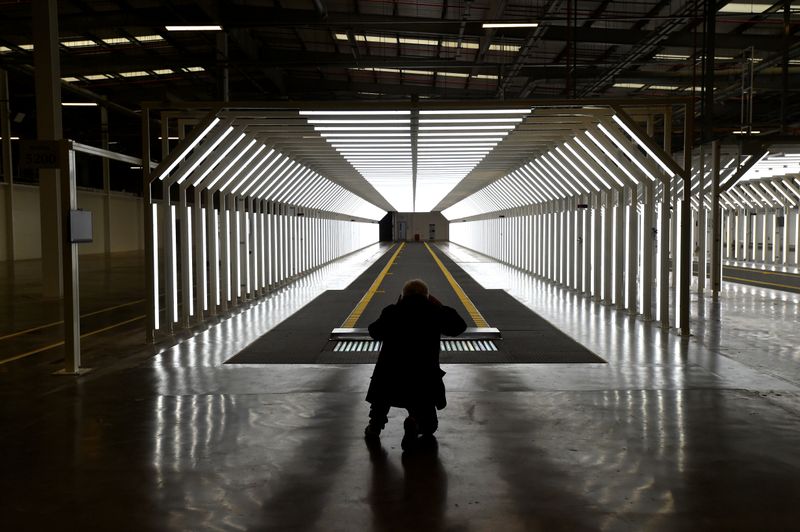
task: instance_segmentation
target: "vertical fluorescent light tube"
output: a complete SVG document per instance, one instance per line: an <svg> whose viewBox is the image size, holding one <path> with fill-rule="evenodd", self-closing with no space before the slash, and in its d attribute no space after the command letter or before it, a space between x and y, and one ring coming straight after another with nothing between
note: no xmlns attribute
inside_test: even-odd
<svg viewBox="0 0 800 532"><path fill-rule="evenodd" d="M605 288L606 284L605 279L610 273L606 271L606 266L607 260L604 253L607 248L606 245L606 222L608 214L608 209L603 205L599 205L599 214L601 217L601 230L600 234L601 246L601 262L600 266L601 270L601 284L598 288L601 295L601 299L608 301L606 298Z"/></svg>
<svg viewBox="0 0 800 532"><path fill-rule="evenodd" d="M267 243L267 239L265 231L266 226L265 223L266 214L262 211L259 216L260 224L260 237L261 243L260 247L261 269L261 288L266 287L266 275L267 271L266 262L266 255L265 248Z"/></svg>
<svg viewBox="0 0 800 532"><path fill-rule="evenodd" d="M785 266L789 264L788 258L789 252L788 244L789 222L789 210L788 206L784 208L783 215L784 224L783 229L782 258L782 262Z"/></svg>
<svg viewBox="0 0 800 532"><path fill-rule="evenodd" d="M612 303L616 304L617 294L616 285L617 287L616 279L618 274L619 266L616 259L617 255L617 247L619 244L617 241L617 222L618 224L617 215L618 209L610 206L612 221L612 239L611 246L612 256L611 265L612 275L611 277L612 281L611 285L612 289L611 297L609 299Z"/></svg>
<svg viewBox="0 0 800 532"><path fill-rule="evenodd" d="M594 260L595 246L600 244L595 238L589 238L590 235L594 234L594 226L597 222L598 216L597 207L592 208L591 203L586 213L589 217L589 234L583 235L583 241L586 242L586 250L590 255L589 262L592 266L591 276L589 280L590 291L593 296L597 294L597 287L594 282L597 277L594 273L596 267Z"/></svg>
<svg viewBox="0 0 800 532"><path fill-rule="evenodd" d="M638 264L638 271L642 273L644 272L644 258L646 253L651 253L651 247L644 248L646 244L645 235L644 218L643 214L636 206L635 208L637 223L637 231L639 243ZM644 300L644 287L645 283L641 273L638 277L638 297L637 308L640 309L641 313L646 314L650 312L649 308L646 312L642 311L642 307Z"/></svg>
<svg viewBox="0 0 800 532"><path fill-rule="evenodd" d="M626 277L630 277L632 272L627 271L631 262L630 257L631 253L630 248L630 240L629 236L631 231L631 224L632 218L631 205L625 205L624 214L625 220L625 224L623 236L625 242L624 247L624 263L626 267ZM624 296L625 306L630 300L630 282L629 284L626 279L623 281L624 285Z"/></svg>
<svg viewBox="0 0 800 532"><path fill-rule="evenodd" d="M154 327L156 331L160 328L159 289L158 264L158 205L154 203L151 205L152 209L152 230L153 260L151 265L153 278L153 299Z"/></svg>
<svg viewBox="0 0 800 532"><path fill-rule="evenodd" d="M661 318L661 299L662 295L661 290L662 281L661 276L661 256L663 252L661 244L661 239L659 238L656 245L656 304L655 321L660 322ZM661 214L664 204L663 199L662 202L656 204L656 216L655 220L660 221L661 219Z"/></svg>
<svg viewBox="0 0 800 532"><path fill-rule="evenodd" d="M750 221L750 217L749 212L745 211L742 230L743 239L742 259L746 262L749 258L749 246L748 237Z"/></svg>
<svg viewBox="0 0 800 532"><path fill-rule="evenodd" d="M198 283L202 283L206 290L208 285L207 272L205 265L207 264L207 231L205 226L206 220L206 208L201 208L201 221L202 227L197 227L201 234L202 250L201 256L202 258L202 264L198 265L199 268L202 274L202 279L198 279ZM208 311L208 302L209 298L206 296L203 300L203 310Z"/></svg>
<svg viewBox="0 0 800 532"><path fill-rule="evenodd" d="M214 241L213 243L215 251L214 255L219 263L219 224L218 209L214 209L213 225L214 225L213 229ZM220 296L220 276L218 265L215 269L215 284L216 288L214 296L217 305L221 305Z"/></svg>
<svg viewBox="0 0 800 532"><path fill-rule="evenodd" d="M676 233L675 256L676 254L675 266L673 269L675 292L675 318L676 328L680 330L682 326L681 317L681 291L680 287L681 281L682 259L681 255L682 241L682 233L681 229L682 219L682 199L678 199L676 203Z"/></svg>
<svg viewBox="0 0 800 532"><path fill-rule="evenodd" d="M246 294L250 293L250 286L251 288L250 279L250 234L251 228L250 217L247 212L244 217L245 219L244 236L245 250L244 254L245 260L245 292Z"/></svg>
<svg viewBox="0 0 800 532"><path fill-rule="evenodd" d="M236 251L236 270L235 275L236 291L237 297L241 297L241 217L239 211L235 211L235 233L236 243L235 247Z"/></svg>
<svg viewBox="0 0 800 532"><path fill-rule="evenodd" d="M187 257L186 272L188 275L188 284L189 290L188 289L189 316L195 316L193 291L194 281L191 247ZM187 207L187 212L188 214L186 218L187 233L189 236L189 240L191 243L192 227L192 207Z"/></svg>
<svg viewBox="0 0 800 532"><path fill-rule="evenodd" d="M232 292L230 288L231 284L231 257L228 257L228 266L225 270L226 274L226 284L225 282L226 290L226 299L230 301ZM231 230L231 226L230 211L226 209L225 212L225 217L226 221L225 225L227 233L228 249L230 248L229 241L230 243ZM220 198L220 204L222 204L223 198ZM227 253L229 254L229 250Z"/></svg>
<svg viewBox="0 0 800 532"><path fill-rule="evenodd" d="M176 205L172 204L170 207L170 222L172 231L171 232L171 241L169 244L171 247L172 255L172 266L171 270L172 284L172 302L173 300L172 316L173 324L179 321L178 311L178 290L177 267L177 247L176 236L177 232L176 209Z"/></svg>

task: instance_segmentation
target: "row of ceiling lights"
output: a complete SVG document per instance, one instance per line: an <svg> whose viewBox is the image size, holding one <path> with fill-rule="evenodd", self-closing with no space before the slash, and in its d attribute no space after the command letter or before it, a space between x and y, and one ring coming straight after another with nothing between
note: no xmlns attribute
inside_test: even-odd
<svg viewBox="0 0 800 532"><path fill-rule="evenodd" d="M530 108L519 109L475 110L420 110L417 125L416 141L412 140L410 111L304 111L300 112L323 138L369 182L398 211L430 211L467 175L491 152L494 147L530 113ZM414 163L416 163L416 191L412 190Z"/></svg>

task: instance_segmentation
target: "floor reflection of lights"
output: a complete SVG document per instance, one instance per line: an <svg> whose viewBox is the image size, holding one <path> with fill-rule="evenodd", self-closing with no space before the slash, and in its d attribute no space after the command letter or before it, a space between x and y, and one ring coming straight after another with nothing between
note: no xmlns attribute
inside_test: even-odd
<svg viewBox="0 0 800 532"><path fill-rule="evenodd" d="M692 337L686 339L662 329L654 322L646 322L639 316L634 318L605 305L591 301L582 294L559 286L460 246L448 243L439 245L443 251L485 288L502 289L606 360L614 367L619 379L630 386L663 384L679 389L688 384L686 380L693 367L703 366L716 374L720 364L719 353L746 363L754 362L760 368L771 368L770 374L784 376L790 363L791 382L800 382L800 328L796 327L800 313L800 294L724 282L719 301L715 303L710 296L698 297L695 287L692 297Z"/></svg>
<svg viewBox="0 0 800 532"><path fill-rule="evenodd" d="M174 367L197 368L219 366L238 352L287 318L326 290L342 290L352 282L388 249L387 245L375 244L324 266L280 289L265 298L196 334L190 338L162 351L154 359L154 366L164 368Z"/></svg>

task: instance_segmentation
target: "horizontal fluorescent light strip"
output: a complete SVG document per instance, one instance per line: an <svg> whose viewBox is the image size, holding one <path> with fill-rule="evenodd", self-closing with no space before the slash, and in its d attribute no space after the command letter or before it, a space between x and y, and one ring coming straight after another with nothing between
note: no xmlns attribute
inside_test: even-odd
<svg viewBox="0 0 800 532"><path fill-rule="evenodd" d="M355 41L377 44L387 44L394 45L398 44L428 46L440 46L444 48L479 49L481 43L462 40L462 41L430 39L419 38L356 34L353 37ZM520 45L500 44L490 44L489 50L493 51L514 52L519 51ZM343 41L349 41L349 36L345 33L335 33L335 39ZM369 94L382 94L380 93L366 93Z"/></svg>
<svg viewBox="0 0 800 532"><path fill-rule="evenodd" d="M321 125L330 124L358 124L367 125L390 124L409 124L411 119L308 119L308 124L317 124Z"/></svg>
<svg viewBox="0 0 800 532"><path fill-rule="evenodd" d="M538 27L539 24L535 22L495 22L493 23L483 23L481 27L487 29L508 28L533 28Z"/></svg>
<svg viewBox="0 0 800 532"><path fill-rule="evenodd" d="M419 115L462 115L485 114L528 114L533 110L530 108L523 108L521 109L482 109L460 110L420 110Z"/></svg>
<svg viewBox="0 0 800 532"><path fill-rule="evenodd" d="M759 14L764 12L774 5L774 2L765 3L757 2L730 2L718 9L718 12L723 13L752 14Z"/></svg>
<svg viewBox="0 0 800 532"><path fill-rule="evenodd" d="M405 69L385 68L370 67L349 67L349 70L352 70L366 72L377 72L392 73L404 75L435 76L433 75L463 77L460 73L437 71ZM470 76L474 79L489 79L494 80L498 79L498 75L481 74Z"/></svg>
<svg viewBox="0 0 800 532"><path fill-rule="evenodd" d="M466 138L433 137L435 138L419 138L418 141L422 146L422 143L452 143L454 146L462 143L493 143L495 144L500 142L504 139L501 137L488 137Z"/></svg>
<svg viewBox="0 0 800 532"><path fill-rule="evenodd" d="M489 125L467 126L419 126L420 131L448 131L471 130L510 130L515 128L515 125L505 125L499 124L497 125Z"/></svg>
<svg viewBox="0 0 800 532"><path fill-rule="evenodd" d="M457 144L439 143L418 143L418 147L423 148L456 148L454 147L463 148L492 147L496 146L498 143L461 143Z"/></svg>
<svg viewBox="0 0 800 532"><path fill-rule="evenodd" d="M480 123L503 123L507 122L512 123L517 123L522 121L523 117L514 117L510 118L475 118L453 119L420 119L419 124L430 124L434 123L441 124L457 124Z"/></svg>
<svg viewBox="0 0 800 532"><path fill-rule="evenodd" d="M316 126L313 128L317 131L359 131L363 132L370 131L408 131L408 127L393 126L369 127L345 126Z"/></svg>
<svg viewBox="0 0 800 532"><path fill-rule="evenodd" d="M411 111L407 110L379 111L359 110L345 111L323 110L301 110L298 114L305 116L338 116L361 115L409 115Z"/></svg>
<svg viewBox="0 0 800 532"><path fill-rule="evenodd" d="M417 135L420 137L464 137L477 136L492 135L494 136L499 135L504 136L508 135L509 131L493 131L491 132L452 132L448 133L434 132L421 132ZM464 139L468 141L473 139ZM452 139L455 141L458 139Z"/></svg>
<svg viewBox="0 0 800 532"><path fill-rule="evenodd" d="M410 143L372 143L368 144L331 144L331 146L338 150L341 149L348 149L371 148L381 149L382 148L409 148L411 147Z"/></svg>
<svg viewBox="0 0 800 532"><path fill-rule="evenodd" d="M165 26L165 30L174 32L185 31L220 31L222 30L221 26L217 25L171 25L169 26Z"/></svg>
<svg viewBox="0 0 800 532"><path fill-rule="evenodd" d="M374 137L396 138L410 137L410 132L400 133L371 133L367 137L365 133L346 133L324 132L319 135L325 139L331 141L341 138L343 139L362 140L366 142L383 142L386 140L378 140Z"/></svg>

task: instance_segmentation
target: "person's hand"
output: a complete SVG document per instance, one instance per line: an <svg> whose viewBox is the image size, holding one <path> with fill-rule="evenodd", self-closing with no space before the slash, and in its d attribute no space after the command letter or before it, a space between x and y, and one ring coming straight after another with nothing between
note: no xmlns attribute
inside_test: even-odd
<svg viewBox="0 0 800 532"><path fill-rule="evenodd" d="M428 299L431 303L442 306L442 303L432 295L428 295Z"/></svg>

